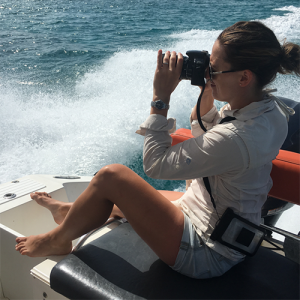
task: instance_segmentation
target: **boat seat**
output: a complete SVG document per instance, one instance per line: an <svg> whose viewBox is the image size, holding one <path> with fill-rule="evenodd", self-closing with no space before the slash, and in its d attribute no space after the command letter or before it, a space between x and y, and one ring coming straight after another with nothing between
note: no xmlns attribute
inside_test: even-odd
<svg viewBox="0 0 300 300"><path fill-rule="evenodd" d="M262 247L258 251L254 257L247 258L220 277L201 280L189 278L174 271L160 260L144 241L133 230L128 222L117 227L101 237L84 246L74 253L68 255L53 268L50 278L50 284L52 289L70 299L299 299L299 265L283 256Z"/></svg>

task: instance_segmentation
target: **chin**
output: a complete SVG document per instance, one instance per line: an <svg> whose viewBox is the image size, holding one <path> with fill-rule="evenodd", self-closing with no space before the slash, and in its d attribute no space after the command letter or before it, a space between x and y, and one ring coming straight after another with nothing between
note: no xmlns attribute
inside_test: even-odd
<svg viewBox="0 0 300 300"><path fill-rule="evenodd" d="M215 101L216 100L222 102L229 102L225 99L224 95L223 97L218 93L216 89L212 89L212 95Z"/></svg>
<svg viewBox="0 0 300 300"><path fill-rule="evenodd" d="M216 90L212 89L212 95L215 100L221 101L223 100L220 100L220 98Z"/></svg>

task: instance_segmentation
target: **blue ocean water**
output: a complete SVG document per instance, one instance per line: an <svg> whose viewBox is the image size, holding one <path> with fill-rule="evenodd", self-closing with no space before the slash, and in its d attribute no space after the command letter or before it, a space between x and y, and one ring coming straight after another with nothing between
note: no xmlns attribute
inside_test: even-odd
<svg viewBox="0 0 300 300"><path fill-rule="evenodd" d="M213 43L221 30L240 20L260 20L273 30L281 41L285 39L300 44L300 0L228 1L174 1L134 0L130 1L76 0L17 0L2 0L0 7L0 94L1 98L0 121L0 184L29 174L92 175L105 164L118 163L127 165L158 189L184 189L184 182L177 181L152 180L145 176L142 167L142 149L143 139L134 132L147 116L152 96L152 83L158 49L179 51L183 53L191 49L211 50ZM198 97L199 90L186 81L180 84L172 96L170 115L177 118L177 127L188 127L188 116ZM299 79L294 76L279 76L273 84L278 90L278 94L300 102Z"/></svg>

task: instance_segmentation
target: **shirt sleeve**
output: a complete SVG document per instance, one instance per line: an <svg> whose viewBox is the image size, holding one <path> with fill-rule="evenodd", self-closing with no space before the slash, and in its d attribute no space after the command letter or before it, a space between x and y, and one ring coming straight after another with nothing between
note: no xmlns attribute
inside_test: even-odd
<svg viewBox="0 0 300 300"><path fill-rule="evenodd" d="M203 116L202 115L201 120L204 126L207 130L211 129L216 123L216 120L220 118L220 116L217 109L215 105L214 105L212 109ZM204 132L200 126L198 120L193 120L190 115L191 132L194 137L197 137L203 134Z"/></svg>
<svg viewBox="0 0 300 300"><path fill-rule="evenodd" d="M234 132L222 125L215 126L204 134L171 147L172 139L168 133L174 131L175 120L166 118L160 115L150 115L137 132L145 136L143 153L144 169L145 173L150 177L159 179L180 180L192 179L207 176L211 176L233 171L238 172L244 168L244 158L238 142L235 140L238 138Z"/></svg>

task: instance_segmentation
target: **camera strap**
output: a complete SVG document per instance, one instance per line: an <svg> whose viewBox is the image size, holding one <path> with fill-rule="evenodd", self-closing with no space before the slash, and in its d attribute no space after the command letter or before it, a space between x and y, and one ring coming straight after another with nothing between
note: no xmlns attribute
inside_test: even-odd
<svg viewBox="0 0 300 300"><path fill-rule="evenodd" d="M201 119L200 112L200 107L201 99L205 89L205 85L203 85L202 88L202 90L198 99L197 104L197 116L198 122L203 131L206 132L207 130L204 126ZM211 188L209 182L208 177L203 177L203 180L206 188L210 196L211 201L219 219L220 221L220 218L217 211L215 202L211 192ZM231 121L236 119L235 117L227 116L221 120L219 124L223 124L223 123Z"/></svg>
<svg viewBox="0 0 300 300"><path fill-rule="evenodd" d="M203 177L203 179L206 189L208 192L210 196L211 201L216 212L219 219L220 221L220 218L217 211L216 206L214 199L212 195L211 189L208 177ZM236 119L235 117L227 116L221 120L219 124L220 124L231 121ZM202 122L200 118L201 124ZM205 131L207 131L206 128ZM199 123L199 120L198 121Z"/></svg>

